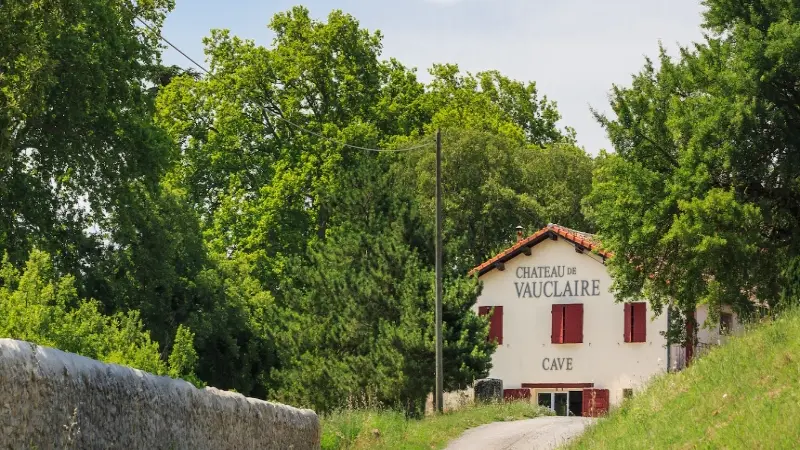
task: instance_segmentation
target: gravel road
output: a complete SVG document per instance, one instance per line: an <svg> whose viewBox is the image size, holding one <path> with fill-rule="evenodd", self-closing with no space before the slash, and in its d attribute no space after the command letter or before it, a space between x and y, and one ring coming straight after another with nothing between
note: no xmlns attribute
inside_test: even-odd
<svg viewBox="0 0 800 450"><path fill-rule="evenodd" d="M466 431L463 435L449 444L446 450L548 450L557 448L571 438L580 434L586 426L592 423L595 419L580 417L565 417L549 416L532 419L507 422L498 422L480 426Z"/></svg>

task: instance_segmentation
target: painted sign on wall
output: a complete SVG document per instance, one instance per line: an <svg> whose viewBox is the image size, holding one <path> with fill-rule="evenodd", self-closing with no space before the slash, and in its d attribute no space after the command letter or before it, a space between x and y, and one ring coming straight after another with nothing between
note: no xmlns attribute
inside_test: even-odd
<svg viewBox="0 0 800 450"><path fill-rule="evenodd" d="M514 284L518 298L539 298L578 297L601 296L600 279L562 279L566 276L577 276L577 268L562 265L554 266L518 266L515 273L517 279L534 281L515 281Z"/></svg>
<svg viewBox="0 0 800 450"><path fill-rule="evenodd" d="M546 371L552 371L565 370L569 371L573 370L573 358L569 357L565 358L552 358L545 357L542 361L542 369Z"/></svg>

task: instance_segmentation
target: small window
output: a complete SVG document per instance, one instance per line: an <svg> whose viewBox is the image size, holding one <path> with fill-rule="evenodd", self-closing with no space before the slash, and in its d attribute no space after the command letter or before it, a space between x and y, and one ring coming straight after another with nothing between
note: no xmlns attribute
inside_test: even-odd
<svg viewBox="0 0 800 450"><path fill-rule="evenodd" d="M488 338L490 341L494 341L499 345L503 344L503 306L481 306L479 309L479 316L489 315L489 331Z"/></svg>
<svg viewBox="0 0 800 450"><path fill-rule="evenodd" d="M722 312L720 316L720 335L727 335L731 333L733 322L733 318L731 313Z"/></svg>
<svg viewBox="0 0 800 450"><path fill-rule="evenodd" d="M624 389L623 390L623 399L628 399L633 397L633 389L631 388L626 388Z"/></svg>
<svg viewBox="0 0 800 450"><path fill-rule="evenodd" d="M552 318L551 343L563 344L566 343L583 343L583 304L553 304L551 312Z"/></svg>
<svg viewBox="0 0 800 450"><path fill-rule="evenodd" d="M637 302L635 303L626 303L624 306L624 342L629 342L633 343L640 342L646 342L647 312L646 302Z"/></svg>
<svg viewBox="0 0 800 450"><path fill-rule="evenodd" d="M539 393L537 397L538 405L550 409L552 408L552 398L551 393L547 392L549 393Z"/></svg>

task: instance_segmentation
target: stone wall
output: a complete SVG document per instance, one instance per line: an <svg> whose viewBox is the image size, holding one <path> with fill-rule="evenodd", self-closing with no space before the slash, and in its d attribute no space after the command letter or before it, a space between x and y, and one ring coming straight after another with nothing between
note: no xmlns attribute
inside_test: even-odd
<svg viewBox="0 0 800 450"><path fill-rule="evenodd" d="M9 339L0 339L0 448L164 449L315 449L320 447L320 425L315 412L245 397L241 395L211 388L197 389L187 382L154 375L122 366L106 364L91 359L49 348Z"/></svg>
<svg viewBox="0 0 800 450"><path fill-rule="evenodd" d="M469 389L450 392L443 392L443 410L446 412L456 411L474 405L474 392L472 388L467 388ZM425 414L428 415L435 413L433 397L433 393L430 393L427 397L426 401Z"/></svg>

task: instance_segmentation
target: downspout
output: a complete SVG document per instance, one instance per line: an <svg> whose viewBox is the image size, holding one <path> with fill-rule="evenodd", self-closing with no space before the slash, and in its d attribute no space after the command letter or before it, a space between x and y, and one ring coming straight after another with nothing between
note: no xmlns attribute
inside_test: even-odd
<svg viewBox="0 0 800 450"><path fill-rule="evenodd" d="M667 311L667 322L666 337L667 359L666 357L667 364L667 368L666 372L669 373L671 369L671 357L670 334L670 320L671 306L668 306Z"/></svg>

